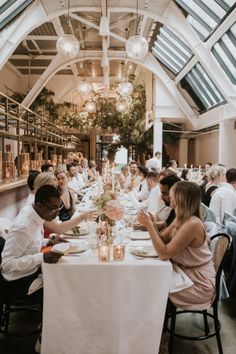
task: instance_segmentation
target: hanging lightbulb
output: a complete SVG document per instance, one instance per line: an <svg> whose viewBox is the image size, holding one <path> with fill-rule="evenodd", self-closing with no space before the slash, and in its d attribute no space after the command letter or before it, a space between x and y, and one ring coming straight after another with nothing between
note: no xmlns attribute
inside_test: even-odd
<svg viewBox="0 0 236 354"><path fill-rule="evenodd" d="M125 101L121 100L119 100L118 102L117 100L116 107L116 108L119 112L124 113L126 111L127 107L127 105Z"/></svg>
<svg viewBox="0 0 236 354"><path fill-rule="evenodd" d="M126 51L128 56L133 59L142 61L145 57L148 52L148 43L146 39L142 36L138 34L132 36L127 40L126 45Z"/></svg>
<svg viewBox="0 0 236 354"><path fill-rule="evenodd" d="M85 104L85 108L88 113L91 113L95 111L96 110L96 106L94 102L93 101L89 101Z"/></svg>
<svg viewBox="0 0 236 354"><path fill-rule="evenodd" d="M132 94L133 90L133 86L130 82L126 81L128 82L122 82L118 87L118 91L121 96L128 96Z"/></svg>
<svg viewBox="0 0 236 354"><path fill-rule="evenodd" d="M83 94L89 94L91 92L92 88L91 84L89 82L85 81L80 81L82 82L79 82L77 86L77 90L79 91Z"/></svg>
<svg viewBox="0 0 236 354"><path fill-rule="evenodd" d="M77 39L74 35L70 34L66 34L64 35L59 37L56 44L57 51L67 55L68 56L72 59L76 57L78 55L80 47L80 45Z"/></svg>

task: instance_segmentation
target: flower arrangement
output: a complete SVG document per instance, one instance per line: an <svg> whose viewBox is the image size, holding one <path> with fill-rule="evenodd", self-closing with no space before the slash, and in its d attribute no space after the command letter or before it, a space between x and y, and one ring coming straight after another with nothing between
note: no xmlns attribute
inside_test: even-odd
<svg viewBox="0 0 236 354"><path fill-rule="evenodd" d="M107 192L103 194L95 199L94 203L100 215L99 216L100 220L106 222L111 226L114 226L116 221L121 220L124 215L124 209L117 198L117 196L111 191L107 191Z"/></svg>

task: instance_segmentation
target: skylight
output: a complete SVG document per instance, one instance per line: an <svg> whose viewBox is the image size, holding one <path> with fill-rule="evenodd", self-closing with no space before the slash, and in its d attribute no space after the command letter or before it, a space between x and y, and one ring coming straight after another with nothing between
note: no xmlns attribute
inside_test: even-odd
<svg viewBox="0 0 236 354"><path fill-rule="evenodd" d="M187 14L187 20L191 25L197 33L202 40L206 39L214 30L217 26L225 17L229 12L232 6L235 5L235 0L209 0L205 1L201 0L174 0Z"/></svg>
<svg viewBox="0 0 236 354"><path fill-rule="evenodd" d="M236 23L234 23L232 27L215 43L211 50L215 58L233 84L236 85Z"/></svg>
<svg viewBox="0 0 236 354"><path fill-rule="evenodd" d="M180 37L179 37L167 27L163 25L160 29L159 33L156 38L152 51L153 55L163 64L176 75L181 71L188 61L189 61L193 54L190 48L182 41Z"/></svg>

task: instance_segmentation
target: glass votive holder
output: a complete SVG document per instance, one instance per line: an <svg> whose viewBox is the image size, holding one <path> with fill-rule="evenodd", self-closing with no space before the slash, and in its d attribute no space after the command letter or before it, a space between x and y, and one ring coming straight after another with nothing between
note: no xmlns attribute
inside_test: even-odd
<svg viewBox="0 0 236 354"><path fill-rule="evenodd" d="M125 246L120 244L116 245L114 245L113 248L113 259L116 261L122 261L124 260L125 252Z"/></svg>
<svg viewBox="0 0 236 354"><path fill-rule="evenodd" d="M99 245L98 248L98 258L99 262L109 262L110 258L110 246L108 245Z"/></svg>

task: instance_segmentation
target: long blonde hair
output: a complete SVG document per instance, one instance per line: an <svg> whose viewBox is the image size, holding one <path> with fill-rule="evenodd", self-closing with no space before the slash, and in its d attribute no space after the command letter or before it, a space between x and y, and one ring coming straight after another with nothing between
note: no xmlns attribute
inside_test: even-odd
<svg viewBox="0 0 236 354"><path fill-rule="evenodd" d="M200 188L196 183L192 182L184 181L176 182L171 189L171 191L173 194L176 206L175 210L178 224L179 227L192 216L195 216L201 219L200 209L201 203L201 192Z"/></svg>
<svg viewBox="0 0 236 354"><path fill-rule="evenodd" d="M36 193L39 188L44 185L50 185L57 186L57 180L54 174L53 173L45 172L41 172L36 178L34 184L34 193Z"/></svg>

